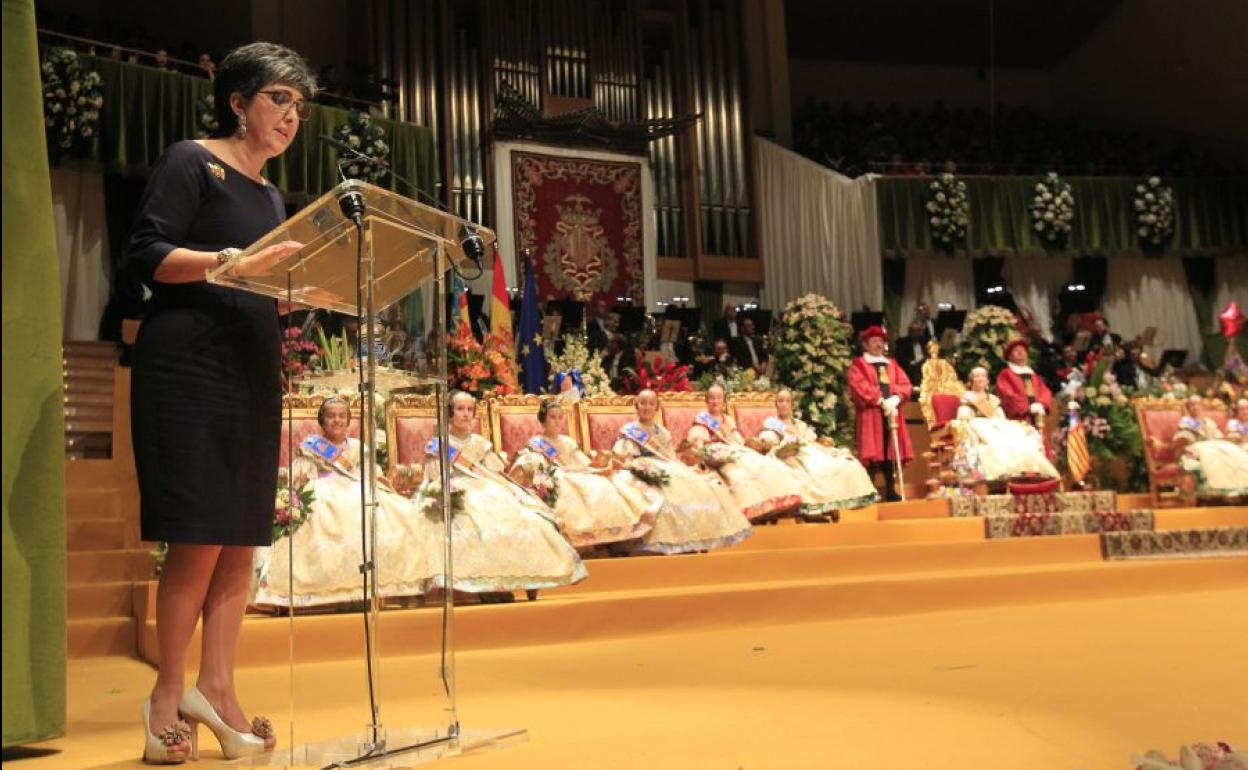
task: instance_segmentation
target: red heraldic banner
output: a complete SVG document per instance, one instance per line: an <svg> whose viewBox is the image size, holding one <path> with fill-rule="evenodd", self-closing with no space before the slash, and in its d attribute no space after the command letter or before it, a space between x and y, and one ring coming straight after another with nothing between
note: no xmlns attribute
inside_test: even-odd
<svg viewBox="0 0 1248 770"><path fill-rule="evenodd" d="M644 285L642 241L642 165L637 163L563 157L515 151L511 152L512 188L518 254L527 248L534 254L538 293L542 299L604 300L611 306L619 296L630 297L639 304L644 301Z"/></svg>

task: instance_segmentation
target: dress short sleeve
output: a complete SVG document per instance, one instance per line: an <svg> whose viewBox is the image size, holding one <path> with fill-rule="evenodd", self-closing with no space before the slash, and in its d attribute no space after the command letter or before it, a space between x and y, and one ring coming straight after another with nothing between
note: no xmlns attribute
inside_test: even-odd
<svg viewBox="0 0 1248 770"><path fill-rule="evenodd" d="M139 204L139 209L124 256L124 266L143 282L152 284L157 268L169 252L186 244L190 230L198 214L207 189L206 170L202 150L192 140L173 144L157 162Z"/></svg>

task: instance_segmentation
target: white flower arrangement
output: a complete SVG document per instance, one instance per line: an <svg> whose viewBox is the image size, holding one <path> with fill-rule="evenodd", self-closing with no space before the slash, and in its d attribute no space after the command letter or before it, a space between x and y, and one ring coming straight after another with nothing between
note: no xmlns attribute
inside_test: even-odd
<svg viewBox="0 0 1248 770"><path fill-rule="evenodd" d="M196 101L196 138L203 139L212 137L219 128L219 124L215 110L215 96L210 93Z"/></svg>
<svg viewBox="0 0 1248 770"><path fill-rule="evenodd" d="M82 70L77 53L71 49L55 47L48 50L41 67L45 123L48 133L49 142L64 150L73 149L77 144L90 140L97 132L100 113L104 103L101 78L98 72Z"/></svg>
<svg viewBox="0 0 1248 770"><path fill-rule="evenodd" d="M1152 247L1160 247L1170 239L1174 231L1174 193L1171 187L1162 185L1161 178L1152 175L1145 183L1137 184L1134 205L1138 227L1137 233L1141 240Z"/></svg>
<svg viewBox="0 0 1248 770"><path fill-rule="evenodd" d="M366 161L350 153L339 151L343 172L347 177L375 184L388 173L388 164L389 148L384 140L385 130L375 123L367 112L352 110L348 115L347 122L336 127L333 132L334 138L344 143L362 154L375 160Z"/></svg>
<svg viewBox="0 0 1248 770"><path fill-rule="evenodd" d="M965 320L961 339L954 356L956 370L964 380L975 366L985 366L993 377L1005 366L1004 347L1009 340L1019 335L1017 329L1018 319L1012 312L1004 308L989 305L979 308L969 314Z"/></svg>
<svg viewBox="0 0 1248 770"><path fill-rule="evenodd" d="M966 238L969 221L969 206L966 184L950 173L943 173L929 184L929 199L926 204L929 224L934 238L943 244L951 245Z"/></svg>
<svg viewBox="0 0 1248 770"><path fill-rule="evenodd" d="M1050 172L1043 181L1036 184L1031 209L1034 231L1047 242L1054 243L1064 240L1069 234L1074 217L1075 203L1070 185L1061 179L1056 173Z"/></svg>
<svg viewBox="0 0 1248 770"><path fill-rule="evenodd" d="M848 443L853 423L847 400L838 400L835 394L845 391L847 372L852 361L852 328L841 319L842 313L829 299L815 294L807 294L788 303L772 329L776 382L792 389L796 408L802 418L811 423L820 434L828 435L841 431L837 443Z"/></svg>
<svg viewBox="0 0 1248 770"><path fill-rule="evenodd" d="M590 353L585 335L578 332L563 336L564 346L560 354L553 354L553 344L543 346L550 373L548 379L553 383L558 374L563 373L579 372L580 379L585 391L585 396L614 395L609 378L602 366L600 358Z"/></svg>

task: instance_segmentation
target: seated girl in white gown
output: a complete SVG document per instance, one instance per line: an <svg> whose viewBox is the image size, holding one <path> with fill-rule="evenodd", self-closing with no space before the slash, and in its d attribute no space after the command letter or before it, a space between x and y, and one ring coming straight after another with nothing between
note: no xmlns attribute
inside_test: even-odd
<svg viewBox="0 0 1248 770"><path fill-rule="evenodd" d="M1236 497L1248 495L1248 449L1227 439L1211 418L1201 416L1201 399L1197 395L1188 401L1189 414L1181 418L1172 440L1178 452L1182 466L1196 474L1199 495L1210 497ZM1228 420L1228 431L1239 431L1243 427ZM1236 421L1240 417L1237 409Z"/></svg>
<svg viewBox="0 0 1248 770"><path fill-rule="evenodd" d="M636 396L635 405L638 419L622 426L611 452L626 471L612 478L617 485L653 486L661 493L663 500L652 529L640 539L637 551L657 553L681 553L703 551L735 544L751 534L751 524L740 511L728 489L716 475L699 471L679 461L669 432L656 422L658 407L657 395L651 390L643 390Z"/></svg>
<svg viewBox="0 0 1248 770"><path fill-rule="evenodd" d="M653 527L655 517L664 502L660 493L644 485L612 483L614 476L628 472L611 469L610 464L595 467L566 432L567 416L562 403L554 398L541 402L537 416L543 432L532 437L518 453L510 474L532 491L552 496L547 490L557 490L553 507L561 530L570 543L577 548L640 538Z"/></svg>
<svg viewBox="0 0 1248 770"><path fill-rule="evenodd" d="M961 429L958 450L959 459L972 474L986 481L995 481L1025 475L1059 478L1059 473L1045 454L1042 435L1032 426L1023 422L1006 419L998 397L988 392L989 375L984 367L975 367L971 372L968 390L964 395L957 414Z"/></svg>
<svg viewBox="0 0 1248 770"><path fill-rule="evenodd" d="M825 511L863 507L877 501L879 496L866 469L851 452L832 445L830 440L820 438L810 426L794 415L794 400L791 390L782 389L775 396L776 416L767 418L758 436L760 444L769 449L769 454L806 476L808 494L812 496L817 509Z"/></svg>
<svg viewBox="0 0 1248 770"><path fill-rule="evenodd" d="M454 590L476 593L492 593L551 588L581 581L587 573L577 553L560 533L555 514L542 500L505 475L503 463L488 440L472 431L476 417L476 401L470 394L456 390L448 400L451 488L453 492L452 545ZM423 518L436 532L414 544L436 568L432 585L444 589L443 554L441 491L440 449L436 438L426 446L425 482L413 497Z"/></svg>
<svg viewBox="0 0 1248 770"><path fill-rule="evenodd" d="M704 457L725 480L743 513L752 521L765 520L787 512L794 512L804 503L815 504L814 494L809 491L805 474L795 470L776 458L763 454L748 446L736 427L734 419L726 412L726 392L722 386L712 385L705 393L707 409L697 415L686 437L691 446L702 451ZM710 460L717 448L722 454L723 462Z"/></svg>
<svg viewBox="0 0 1248 770"><path fill-rule="evenodd" d="M351 418L348 400L335 396L326 399L318 409L319 436L314 435L297 447L292 464L295 490L309 483L314 496L308 519L289 536L277 539L271 548L257 549L258 586L254 604L284 606L291 602L291 548L293 544L293 606L304 607L362 600L361 551L360 442L347 436ZM384 597L420 595L433 572L429 563L418 558L409 548L413 538L420 537L424 527L409 500L379 484L377 491L377 595Z"/></svg>

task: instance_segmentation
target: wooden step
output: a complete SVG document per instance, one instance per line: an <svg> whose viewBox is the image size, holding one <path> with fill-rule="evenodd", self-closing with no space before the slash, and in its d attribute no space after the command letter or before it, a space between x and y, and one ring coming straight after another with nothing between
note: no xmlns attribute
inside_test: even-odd
<svg viewBox="0 0 1248 770"><path fill-rule="evenodd" d="M134 617L133 590L133 583L128 581L113 581L96 583L71 585L67 587L67 614L69 619Z"/></svg>
<svg viewBox="0 0 1248 770"><path fill-rule="evenodd" d="M70 362L63 368L63 380L68 381L79 381L90 380L112 382L114 377L113 367L99 367L83 366Z"/></svg>
<svg viewBox="0 0 1248 770"><path fill-rule="evenodd" d="M110 488L77 488L67 485L66 496L66 506L67 518L108 519L126 519L121 509L119 490ZM68 468L73 466L67 466L67 476L69 473Z"/></svg>
<svg viewBox="0 0 1248 770"><path fill-rule="evenodd" d="M117 361L116 357L107 357L99 355L86 355L78 353L70 353L63 355L62 362L63 368L68 367L96 369L99 370L110 370L116 366Z"/></svg>
<svg viewBox="0 0 1248 770"><path fill-rule="evenodd" d="M68 583L72 585L88 583L145 580L152 576L154 560L150 550L145 548L84 551L73 551L68 553Z"/></svg>
<svg viewBox="0 0 1248 770"><path fill-rule="evenodd" d="M67 393L63 398L63 402L68 406L107 406L111 412L114 402L114 398L111 391L107 393L81 392Z"/></svg>
<svg viewBox="0 0 1248 770"><path fill-rule="evenodd" d="M131 617L106 617L97 618L70 619L68 623L67 648L68 658L78 658L123 655L133 655L136 651L136 621Z"/></svg>
<svg viewBox="0 0 1248 770"><path fill-rule="evenodd" d="M111 432L113 409L112 404L85 404L74 402L63 407L63 413L67 421L71 420L78 421L106 422L110 427Z"/></svg>
<svg viewBox="0 0 1248 770"><path fill-rule="evenodd" d="M63 353L90 356L111 357L116 358L118 354L116 342L107 341L67 340L63 342L62 347Z"/></svg>
<svg viewBox="0 0 1248 770"><path fill-rule="evenodd" d="M135 473L132 457L94 460L66 465L66 493L113 491L136 487Z"/></svg>
<svg viewBox="0 0 1248 770"><path fill-rule="evenodd" d="M96 551L135 548L140 546L137 522L119 517L107 518L97 518L78 517L66 519L67 547L69 551Z"/></svg>
<svg viewBox="0 0 1248 770"><path fill-rule="evenodd" d="M111 418L102 420L98 419L89 419L67 418L65 422L65 433L101 433L108 434L112 432L113 428L113 424Z"/></svg>
<svg viewBox="0 0 1248 770"><path fill-rule="evenodd" d="M107 396L110 403L114 403L114 382L100 379L87 379L85 380L68 380L63 382L64 397L72 399L82 395Z"/></svg>

